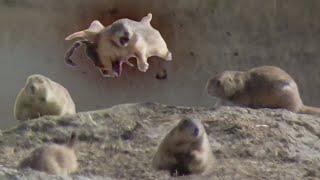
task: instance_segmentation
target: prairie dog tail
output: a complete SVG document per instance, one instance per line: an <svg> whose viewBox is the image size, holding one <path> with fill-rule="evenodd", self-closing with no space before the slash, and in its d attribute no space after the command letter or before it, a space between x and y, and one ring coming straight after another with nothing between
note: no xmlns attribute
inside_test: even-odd
<svg viewBox="0 0 320 180"><path fill-rule="evenodd" d="M72 148L73 148L77 139L77 136L75 132L72 132L69 140L67 144L67 147Z"/></svg>
<svg viewBox="0 0 320 180"><path fill-rule="evenodd" d="M301 113L313 115L318 116L320 117L320 108L314 107L303 105L299 112Z"/></svg>

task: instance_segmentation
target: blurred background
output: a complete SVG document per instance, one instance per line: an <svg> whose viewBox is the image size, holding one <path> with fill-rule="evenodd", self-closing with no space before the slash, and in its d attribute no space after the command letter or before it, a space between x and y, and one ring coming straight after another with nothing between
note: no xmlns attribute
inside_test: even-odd
<svg viewBox="0 0 320 180"><path fill-rule="evenodd" d="M320 106L320 8L320 0L270 0L266 1L248 0L200 0L161 0L66 0L62 1L52 0L0 0L0 22L1 26L0 41L1 64L0 69L1 95L0 101L1 129L7 128L17 123L13 117L13 107L16 95L24 85L26 78L31 74L40 73L65 86L69 91L77 106L78 111L86 111L106 108L116 104L149 101L175 105L192 106L211 106L215 104L216 99L208 97L204 90L207 79L216 74L225 70L246 70L253 67L263 65L274 65L282 68L292 75L299 85L304 102L309 105ZM92 21L96 19L107 25L120 18L127 17L134 20L139 20L149 12L153 13L152 25L160 31L173 55L173 62L166 62L156 58L149 59L150 67L147 73L140 72L135 68L125 66L122 76L116 79L103 78L100 74L86 58L83 51L79 50L73 58L80 66L72 69L64 64L64 52L70 47L71 42L63 41L65 37L74 32L87 28ZM167 73L167 79L158 80L155 75L165 69Z"/></svg>

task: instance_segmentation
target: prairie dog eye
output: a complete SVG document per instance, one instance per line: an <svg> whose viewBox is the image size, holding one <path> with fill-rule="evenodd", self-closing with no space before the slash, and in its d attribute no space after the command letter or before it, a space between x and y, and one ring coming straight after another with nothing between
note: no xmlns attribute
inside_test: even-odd
<svg viewBox="0 0 320 180"><path fill-rule="evenodd" d="M129 38L129 32L128 31L124 31L123 36Z"/></svg>
<svg viewBox="0 0 320 180"><path fill-rule="evenodd" d="M200 131L201 130L197 127L195 127L193 131L193 136L197 137L199 135Z"/></svg>
<svg viewBox="0 0 320 180"><path fill-rule="evenodd" d="M221 81L219 80L215 80L214 83L215 86L220 87L221 85Z"/></svg>

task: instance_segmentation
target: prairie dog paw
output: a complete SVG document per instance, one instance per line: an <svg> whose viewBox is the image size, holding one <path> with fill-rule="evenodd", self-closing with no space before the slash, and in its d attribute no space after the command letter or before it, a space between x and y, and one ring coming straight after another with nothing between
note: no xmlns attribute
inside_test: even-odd
<svg viewBox="0 0 320 180"><path fill-rule="evenodd" d="M117 74L113 72L114 73L109 73L109 71L104 69L99 69L100 72L103 77L109 78L113 78L117 77Z"/></svg>
<svg viewBox="0 0 320 180"><path fill-rule="evenodd" d="M173 57L172 59L172 53L168 51L166 59L168 61L172 61Z"/></svg>
<svg viewBox="0 0 320 180"><path fill-rule="evenodd" d="M147 63L138 61L138 69L142 72L146 72L148 70L149 66L149 64Z"/></svg>

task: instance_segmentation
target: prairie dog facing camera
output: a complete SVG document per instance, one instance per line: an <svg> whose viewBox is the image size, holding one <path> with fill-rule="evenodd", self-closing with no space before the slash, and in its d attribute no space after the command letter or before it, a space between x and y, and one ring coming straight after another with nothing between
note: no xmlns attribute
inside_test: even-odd
<svg viewBox="0 0 320 180"><path fill-rule="evenodd" d="M96 51L99 57L99 60L103 66L101 71L105 77L116 77L120 75L122 70L122 64L126 63L131 66L133 65L127 61L129 58L134 57L137 59L138 69L143 72L146 72L149 66L147 59L152 56L157 56L168 61L172 60L172 55L167 46L159 31L152 27L150 23L153 15L150 13L139 21L134 21L126 18L118 20L105 28L98 20L93 21L88 29L74 33L65 38L68 40L72 40L78 38L90 41L97 44Z"/></svg>
<svg viewBox="0 0 320 180"><path fill-rule="evenodd" d="M65 145L51 144L45 145L36 149L31 153L29 157L26 158L21 161L18 167L21 168L30 168L36 170L45 172L49 174L64 176L76 171L78 167L77 158L74 150L74 146L77 138L75 133L73 132L70 137L69 142Z"/></svg>
<svg viewBox="0 0 320 180"><path fill-rule="evenodd" d="M165 137L160 144L156 153L153 159L153 167L159 170L166 170L170 171L171 175L179 175L200 174L204 174L208 172L212 167L214 163L214 159L207 135L204 128L202 124L198 119L190 118L184 118L179 122L177 126L172 129Z"/></svg>
<svg viewBox="0 0 320 180"><path fill-rule="evenodd" d="M289 110L293 112L309 114L320 116L320 108L312 107L304 105L301 99L297 84L289 74L280 68L273 66L262 66L254 68L247 71L226 71L210 79L207 83L206 89L209 95L218 97L222 99L228 100L242 106L254 108L281 108Z"/></svg>
<svg viewBox="0 0 320 180"><path fill-rule="evenodd" d="M33 74L27 78L26 84L21 90L17 96L15 101L14 110L14 115L17 120L25 120L37 118L46 115L64 115L75 114L76 110L75 105L67 89L66 89L61 85L40 74Z"/></svg>

